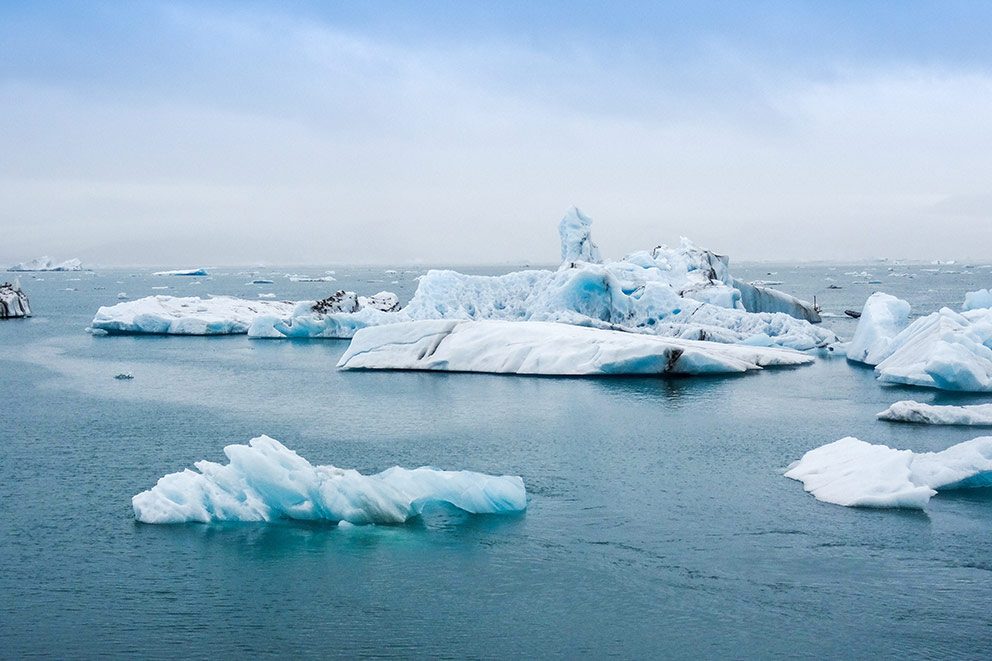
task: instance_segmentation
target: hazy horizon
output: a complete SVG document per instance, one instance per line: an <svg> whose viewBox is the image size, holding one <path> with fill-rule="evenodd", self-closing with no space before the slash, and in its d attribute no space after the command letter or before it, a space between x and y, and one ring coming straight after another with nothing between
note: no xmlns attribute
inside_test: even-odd
<svg viewBox="0 0 992 661"><path fill-rule="evenodd" d="M47 254L59 261L77 257L89 265L207 266L363 264L375 265L552 263L558 256L557 221L574 204L594 219L593 236L605 255L613 257L686 237L735 261L987 260L992 234L992 46L987 35L992 6L984 3L698 3L683 5L580 3L380 3L369 5L150 2L94 4L33 3L0 7L0 155L0 268Z"/></svg>

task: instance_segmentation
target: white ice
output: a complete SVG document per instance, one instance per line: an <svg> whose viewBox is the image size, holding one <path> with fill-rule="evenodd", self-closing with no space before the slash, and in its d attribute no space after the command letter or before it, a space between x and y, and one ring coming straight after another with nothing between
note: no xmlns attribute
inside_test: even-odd
<svg viewBox="0 0 992 661"><path fill-rule="evenodd" d="M205 276L209 275L208 271L203 268L196 268L192 269L169 270L154 272L153 275L160 276Z"/></svg>
<svg viewBox="0 0 992 661"><path fill-rule="evenodd" d="M848 359L876 366L886 355L894 337L900 333L908 324L910 309L909 303L888 294L879 292L871 295L866 301L854 335L848 346L847 353Z"/></svg>
<svg viewBox="0 0 992 661"><path fill-rule="evenodd" d="M848 351L848 359L875 365L876 375L881 382L959 391L992 392L992 309L979 307L959 313L946 307L909 323L909 303L886 294L876 293L868 299ZM980 297L972 297L976 304Z"/></svg>
<svg viewBox="0 0 992 661"><path fill-rule="evenodd" d="M91 323L91 328L113 333L131 333L195 335L243 334L259 315L287 316L295 305L287 302L247 300L221 296L211 298L160 296L147 297L100 308Z"/></svg>
<svg viewBox="0 0 992 661"><path fill-rule="evenodd" d="M870 444L850 436L810 451L786 471L785 476L803 482L805 490L821 501L844 506L923 508L938 491L949 489L992 486L992 437L986 436L958 444L940 452L915 453L908 450L896 450L883 445Z"/></svg>
<svg viewBox="0 0 992 661"><path fill-rule="evenodd" d="M768 366L802 365L814 361L810 355L790 350L679 339L544 322L424 320L365 328L359 331L337 365L345 369L394 369L550 375L689 374L740 373Z"/></svg>
<svg viewBox="0 0 992 661"><path fill-rule="evenodd" d="M56 262L46 255L45 256L11 266L6 270L11 271L79 271L83 270L80 259L70 259L60 263Z"/></svg>
<svg viewBox="0 0 992 661"><path fill-rule="evenodd" d="M208 461L195 462L198 472L189 469L162 477L153 488L133 497L132 504L136 520L146 523L164 523L237 521L254 522L280 519L341 521L353 524L392 524L404 522L423 513L426 507L436 504L448 504L471 514L495 514L521 512L526 508L526 494L523 480L516 476L495 476L467 471L445 471L424 467L411 470L395 467L373 475L363 475L354 470L312 464L274 439L262 435L249 441L248 445L229 445L223 449L230 462L224 465Z"/></svg>
<svg viewBox="0 0 992 661"><path fill-rule="evenodd" d="M877 414L877 418L890 421L942 425L992 426L992 404L982 404L958 406L950 405L932 405L910 400L905 400L894 403L887 409Z"/></svg>

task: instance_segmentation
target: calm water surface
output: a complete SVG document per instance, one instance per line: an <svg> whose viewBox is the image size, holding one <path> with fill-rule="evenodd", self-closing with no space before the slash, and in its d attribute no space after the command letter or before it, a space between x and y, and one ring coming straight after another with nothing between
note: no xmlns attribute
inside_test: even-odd
<svg viewBox="0 0 992 661"><path fill-rule="evenodd" d="M569 379L456 374L337 372L333 366L348 342L154 337L92 337L82 332L98 306L115 303L117 294L247 295L269 290L286 299L317 298L338 285L368 293L388 288L408 299L419 271L337 267L337 283L290 283L281 275L300 269L263 270L252 277L235 269L198 279L152 277L145 271L21 276L37 316L0 324L0 401L4 402L4 431L0 445L0 655L79 657L395 656L400 657L897 657L986 658L992 653L992 494L987 490L937 495L926 513L848 509L819 503L781 475L787 465L811 448L848 435L916 450L936 450L981 434L980 430L886 424L873 415L898 399L961 404L989 399L878 385L871 372L838 359L819 360L814 366L738 377ZM222 446L269 434L314 462L375 471L397 464L520 474L527 484L531 505L522 517L478 517L439 512L406 526L349 529L297 523L153 526L134 523L129 498L164 476L204 458L223 462ZM878 288L910 299L917 314L960 303L966 290L992 285L992 270L980 268L868 265L760 265L734 269L745 277L784 281L780 288L821 302L830 313L860 307L869 292ZM855 322L829 317L825 323L849 337ZM273 286L244 285L253 277L271 277ZM121 370L135 374L133 382L112 379Z"/></svg>

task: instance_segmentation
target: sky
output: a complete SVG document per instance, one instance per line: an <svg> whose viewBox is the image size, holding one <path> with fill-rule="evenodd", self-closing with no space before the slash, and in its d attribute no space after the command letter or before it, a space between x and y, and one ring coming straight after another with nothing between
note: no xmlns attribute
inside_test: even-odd
<svg viewBox="0 0 992 661"><path fill-rule="evenodd" d="M992 2L516 2L0 2L0 265L46 255L98 265L385 264L551 263L558 258L557 222L572 204L594 219L593 236L606 256L677 242L681 235L737 260L992 259Z"/></svg>

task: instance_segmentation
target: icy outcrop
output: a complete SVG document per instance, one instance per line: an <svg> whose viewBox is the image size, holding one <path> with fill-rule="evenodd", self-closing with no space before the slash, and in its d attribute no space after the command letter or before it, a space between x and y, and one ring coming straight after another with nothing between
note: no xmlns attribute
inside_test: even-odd
<svg viewBox="0 0 992 661"><path fill-rule="evenodd" d="M16 278L13 283L6 282L0 283L0 319L19 318L32 316L27 295L22 290L19 282Z"/></svg>
<svg viewBox="0 0 992 661"><path fill-rule="evenodd" d="M783 292L755 283L749 283L733 278L732 281L733 287L739 291L741 304L746 311L753 312L777 312L786 314L799 319L803 319L812 323L818 323L822 321L819 311L811 304Z"/></svg>
<svg viewBox="0 0 992 661"><path fill-rule="evenodd" d="M966 293L964 303L962 309L964 311L992 308L992 292L988 288Z"/></svg>
<svg viewBox="0 0 992 661"><path fill-rule="evenodd" d="M288 315L294 307L293 303L274 301L246 300L221 296L204 299L197 297L177 297L160 295L147 297L99 308L91 324L91 328L111 333L196 335L244 334L256 317L263 314L274 315L280 317Z"/></svg>
<svg viewBox="0 0 992 661"><path fill-rule="evenodd" d="M868 299L848 351L848 359L874 365L877 378L882 382L959 391L992 392L992 309L978 306L961 313L945 308L909 323L909 303L886 294L876 293ZM981 297L973 296L971 300L976 306Z"/></svg>
<svg viewBox="0 0 992 661"><path fill-rule="evenodd" d="M154 487L133 497L132 504L136 520L146 523L164 523L237 521L254 522L280 519L342 521L354 524L391 524L402 523L423 513L426 507L436 504L448 504L471 514L495 514L520 512L526 508L526 494L523 479L515 476L494 476L466 471L443 471L425 467L412 470L396 467L368 477L350 469L313 465L272 438L261 436L251 440L248 445L229 445L223 449L230 462L224 465L208 461L196 461L197 472L189 469L160 478Z"/></svg>
<svg viewBox="0 0 992 661"><path fill-rule="evenodd" d="M209 274L207 270L203 268L196 268L192 269L169 270L154 272L153 275L158 276L208 276Z"/></svg>
<svg viewBox="0 0 992 661"><path fill-rule="evenodd" d="M368 328L359 331L337 365L344 369L396 369L546 375L702 374L740 373L768 366L803 365L814 361L809 355L789 350L694 341L544 322L423 320Z"/></svg>
<svg viewBox="0 0 992 661"><path fill-rule="evenodd" d="M576 207L572 207L561 220L559 224L559 232L561 243L561 259L562 263L579 261L593 263L601 263L601 256L598 248L591 238L591 228L592 220L586 216Z"/></svg>
<svg viewBox="0 0 992 661"><path fill-rule="evenodd" d="M49 271L79 271L83 270L82 264L79 259L72 259L57 263L48 256L44 256L27 262L16 264L10 267L6 270L14 272Z"/></svg>
<svg viewBox="0 0 992 661"><path fill-rule="evenodd" d="M367 297L340 290L320 301L304 301L297 304L289 316L265 314L255 318L248 329L248 336L256 339L309 338L351 338L357 330L366 326L392 323L400 306L396 294L384 291Z"/></svg>
<svg viewBox="0 0 992 661"><path fill-rule="evenodd" d="M879 292L871 295L865 303L854 335L848 346L847 359L875 366L886 356L893 339L907 326L911 307L908 302L887 294Z"/></svg>
<svg viewBox="0 0 992 661"><path fill-rule="evenodd" d="M883 445L870 444L850 436L810 451L786 471L785 476L803 482L805 490L821 501L838 505L860 507L897 507L922 509L938 491L955 489L992 486L992 437L986 436L955 445L940 452L915 453L908 450L896 450Z"/></svg>
<svg viewBox="0 0 992 661"><path fill-rule="evenodd" d="M914 321L892 340L885 356L875 367L878 379L883 382L959 391L992 392L992 309L980 309L958 313L945 307L938 311Z"/></svg>
<svg viewBox="0 0 992 661"><path fill-rule="evenodd" d="M941 425L992 426L992 404L985 404L958 406L948 405L931 405L910 400L905 400L894 403L886 410L877 414L877 418L889 421Z"/></svg>

